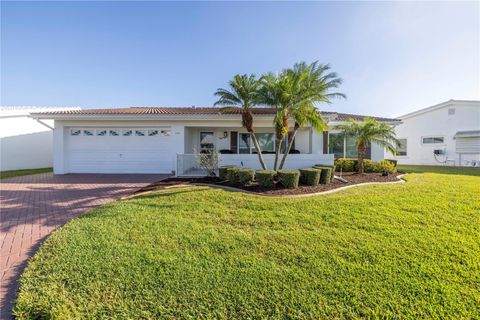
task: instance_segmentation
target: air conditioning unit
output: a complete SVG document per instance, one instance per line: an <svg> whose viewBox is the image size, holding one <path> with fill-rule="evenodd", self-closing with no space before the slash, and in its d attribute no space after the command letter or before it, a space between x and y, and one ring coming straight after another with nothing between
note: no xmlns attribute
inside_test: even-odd
<svg viewBox="0 0 480 320"><path fill-rule="evenodd" d="M442 155L444 154L444 150L442 149L436 149L432 152L436 155Z"/></svg>

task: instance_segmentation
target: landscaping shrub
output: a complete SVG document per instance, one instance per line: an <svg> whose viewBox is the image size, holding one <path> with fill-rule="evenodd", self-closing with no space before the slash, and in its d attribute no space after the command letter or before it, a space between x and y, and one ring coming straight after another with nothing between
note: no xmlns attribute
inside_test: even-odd
<svg viewBox="0 0 480 320"><path fill-rule="evenodd" d="M320 176L321 172L321 169L311 168L306 168L304 169L300 169L300 183L305 185L314 186L318 185L319 183Z"/></svg>
<svg viewBox="0 0 480 320"><path fill-rule="evenodd" d="M236 166L231 165L229 166L223 166L219 168L219 178L222 180L226 180L228 179L227 174L228 167L229 168L233 168Z"/></svg>
<svg viewBox="0 0 480 320"><path fill-rule="evenodd" d="M331 179L329 180L333 181L335 172L336 171L336 167L335 163L334 165L327 165L317 164L312 167L314 168L318 168L322 169L320 168L324 167L333 169L331 171Z"/></svg>
<svg viewBox="0 0 480 320"><path fill-rule="evenodd" d="M254 181L254 170L249 168L241 168L236 171L237 182L240 186L244 186Z"/></svg>
<svg viewBox="0 0 480 320"><path fill-rule="evenodd" d="M331 181L332 172L332 168L327 167L323 167L322 169L321 167L320 183L323 184L329 184Z"/></svg>
<svg viewBox="0 0 480 320"><path fill-rule="evenodd" d="M237 184L238 182L238 172L239 168L235 167L229 167L231 168L227 168L227 173L226 177L229 182L233 184Z"/></svg>
<svg viewBox="0 0 480 320"><path fill-rule="evenodd" d="M280 184L286 188L288 188L293 189L298 187L299 182L300 172L297 170L280 170L277 172Z"/></svg>
<svg viewBox="0 0 480 320"><path fill-rule="evenodd" d="M272 188L274 185L274 180L276 173L274 170L257 170L255 174L255 178L259 185L260 186L266 188Z"/></svg>
<svg viewBox="0 0 480 320"><path fill-rule="evenodd" d="M386 159L383 161L387 161L391 163L396 169L397 165L397 160L393 159Z"/></svg>
<svg viewBox="0 0 480 320"><path fill-rule="evenodd" d="M389 160L382 160L378 166L379 170L379 172L383 172L385 171L391 174L395 173L396 171L396 166Z"/></svg>
<svg viewBox="0 0 480 320"><path fill-rule="evenodd" d="M334 165L335 165L337 170L340 171L340 170L344 172L352 172L356 171L358 160L359 159L351 158L337 158L336 160L335 158Z"/></svg>
<svg viewBox="0 0 480 320"><path fill-rule="evenodd" d="M381 172L380 168L379 163L373 160L368 159L364 159L363 163L364 167L364 172L366 173Z"/></svg>

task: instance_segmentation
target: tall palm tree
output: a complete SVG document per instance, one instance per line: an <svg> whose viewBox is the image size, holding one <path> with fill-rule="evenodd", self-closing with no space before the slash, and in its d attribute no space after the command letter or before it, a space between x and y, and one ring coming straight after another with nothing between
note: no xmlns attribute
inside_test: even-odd
<svg viewBox="0 0 480 320"><path fill-rule="evenodd" d="M270 73L261 77L262 86L259 92L259 102L263 104L271 106L276 109L274 120L274 124L276 140L275 149L274 170L277 170L280 150L285 137L288 133L289 107L292 102L292 93L294 85L293 79L284 71L279 74Z"/></svg>
<svg viewBox="0 0 480 320"><path fill-rule="evenodd" d="M267 169L262 153L261 149L254 131L252 107L258 104L259 100L259 91L261 84L254 74L248 75L237 75L229 82L230 90L226 89L220 88L213 94L219 98L215 103L215 106L219 105L224 106L220 112L224 112L241 107L242 111L242 125L250 134L255 148L259 158L260 163L263 169Z"/></svg>
<svg viewBox="0 0 480 320"><path fill-rule="evenodd" d="M316 132L321 132L328 127L316 108L316 105L320 103L331 103L331 99L336 98L347 98L343 93L331 92L332 89L338 88L342 81L335 72L328 72L331 66L327 64L321 64L317 61L310 64L304 62L295 64L292 69L287 70L288 75L295 80L296 87L293 93L296 95L292 103L289 107L289 114L293 119L295 124L289 140L289 144L284 154L279 168L282 169L293 145L294 139L299 129L306 125L310 125Z"/></svg>
<svg viewBox="0 0 480 320"><path fill-rule="evenodd" d="M384 123L379 122L372 118L366 118L362 123L351 119L344 124L336 126L335 129L340 131L347 137L351 137L355 138L355 141L358 152L358 162L357 173L364 174L364 167L363 163L365 158L366 150L373 142L383 147L390 152L395 153L397 148L400 144L400 143L395 134L394 127Z"/></svg>

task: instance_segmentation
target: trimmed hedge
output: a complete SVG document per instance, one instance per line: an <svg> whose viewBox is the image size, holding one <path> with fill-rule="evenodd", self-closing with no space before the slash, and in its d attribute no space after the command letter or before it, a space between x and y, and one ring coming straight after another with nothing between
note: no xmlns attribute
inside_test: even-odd
<svg viewBox="0 0 480 320"><path fill-rule="evenodd" d="M300 183L305 185L314 186L318 185L319 183L321 173L321 169L311 168L306 168L304 169L300 169Z"/></svg>
<svg viewBox="0 0 480 320"><path fill-rule="evenodd" d="M352 172L356 171L357 166L358 162L358 159L354 158L338 158L333 161L338 171L348 172Z"/></svg>
<svg viewBox="0 0 480 320"><path fill-rule="evenodd" d="M260 186L266 188L270 188L274 186L274 181L276 173L274 170L257 170L255 173L255 178L259 185Z"/></svg>
<svg viewBox="0 0 480 320"><path fill-rule="evenodd" d="M293 189L298 187L299 182L300 172L297 170L278 170L278 172L277 172L280 184L286 188L288 188Z"/></svg>
<svg viewBox="0 0 480 320"><path fill-rule="evenodd" d="M225 166L219 167L219 178L223 180L227 180L228 179L227 174L228 167L229 168L233 168L236 166L230 165L229 166Z"/></svg>
<svg viewBox="0 0 480 320"><path fill-rule="evenodd" d="M331 181L332 172L332 168L329 168L325 167L321 169L320 182L322 184L329 184Z"/></svg>
<svg viewBox="0 0 480 320"><path fill-rule="evenodd" d="M254 181L254 170L249 168L240 168L236 173L237 182L240 186L244 186Z"/></svg>
<svg viewBox="0 0 480 320"><path fill-rule="evenodd" d="M324 168L329 168L333 169L331 171L331 179L329 180L333 181L336 169L336 165L335 164L333 165L327 165L317 164L312 167L314 168L321 168L319 169L326 167Z"/></svg>
<svg viewBox="0 0 480 320"><path fill-rule="evenodd" d="M227 169L227 173L226 178L229 182L233 184L237 184L238 182L238 172L239 168L235 167L230 167L228 168Z"/></svg>

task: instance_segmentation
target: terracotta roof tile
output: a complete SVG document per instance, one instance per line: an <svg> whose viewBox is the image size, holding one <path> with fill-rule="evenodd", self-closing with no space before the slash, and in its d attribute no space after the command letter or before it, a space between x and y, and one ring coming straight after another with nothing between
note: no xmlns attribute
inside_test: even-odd
<svg viewBox="0 0 480 320"><path fill-rule="evenodd" d="M44 115L209 115L222 114L237 115L241 114L241 109L237 108L220 113L221 108L209 107L130 107L128 108L89 109L53 111L50 112L38 113ZM368 116L350 114L325 111L321 111L321 115L330 117L338 121L344 121L349 119L362 120ZM275 109L268 107L258 107L252 109L254 114L259 115L275 115ZM395 119L385 118L381 117L372 117L380 121L398 121Z"/></svg>

